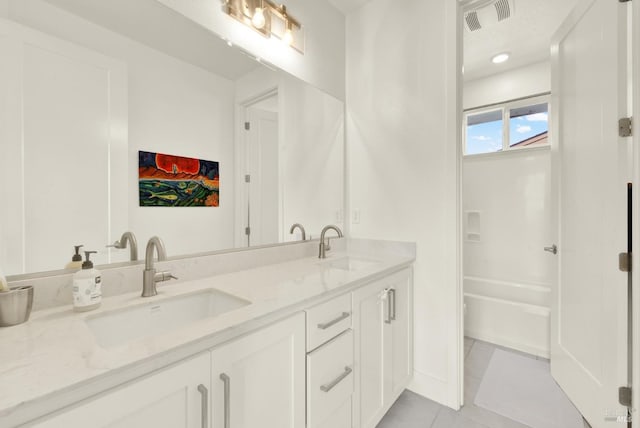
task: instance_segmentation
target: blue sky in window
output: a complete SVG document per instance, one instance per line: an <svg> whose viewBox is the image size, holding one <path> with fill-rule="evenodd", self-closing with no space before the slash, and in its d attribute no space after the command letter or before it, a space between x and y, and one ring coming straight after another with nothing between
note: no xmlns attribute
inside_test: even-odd
<svg viewBox="0 0 640 428"><path fill-rule="evenodd" d="M502 150L502 120L488 122L467 126L466 149L466 154L476 154L496 152Z"/></svg>
<svg viewBox="0 0 640 428"><path fill-rule="evenodd" d="M511 146L541 133L548 131L548 113L544 112L512 118L510 120L510 144Z"/></svg>

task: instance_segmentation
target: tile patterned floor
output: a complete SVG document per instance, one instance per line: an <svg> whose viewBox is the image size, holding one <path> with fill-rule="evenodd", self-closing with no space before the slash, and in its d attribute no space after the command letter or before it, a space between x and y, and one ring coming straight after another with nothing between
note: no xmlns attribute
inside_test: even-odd
<svg viewBox="0 0 640 428"><path fill-rule="evenodd" d="M473 402L494 350L498 348L517 353L532 358L538 357L468 338L464 339L465 367L465 404L462 409L457 412L407 390L400 397L378 425L377 428L528 428L527 426L477 406Z"/></svg>

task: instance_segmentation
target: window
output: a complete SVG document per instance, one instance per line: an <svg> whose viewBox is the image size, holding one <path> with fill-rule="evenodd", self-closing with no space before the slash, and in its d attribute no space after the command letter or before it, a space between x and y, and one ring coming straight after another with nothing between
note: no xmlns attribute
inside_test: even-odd
<svg viewBox="0 0 640 428"><path fill-rule="evenodd" d="M503 109L485 112L467 116L467 126L466 139L467 143L466 150L466 154L476 154L496 152L502 150L503 144Z"/></svg>
<svg viewBox="0 0 640 428"><path fill-rule="evenodd" d="M464 155L472 155L522 149L548 145L548 96L541 96L507 103L482 110L478 109L469 111L465 115Z"/></svg>

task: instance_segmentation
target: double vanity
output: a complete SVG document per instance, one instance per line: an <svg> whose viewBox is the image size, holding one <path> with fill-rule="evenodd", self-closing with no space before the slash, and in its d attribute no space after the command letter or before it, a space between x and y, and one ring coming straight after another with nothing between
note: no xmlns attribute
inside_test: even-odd
<svg viewBox="0 0 640 428"><path fill-rule="evenodd" d="M158 285L157 296L140 298L143 264L103 269L105 296L112 285L119 293L104 298L100 309L87 313L74 313L69 305L46 308L48 301L36 301L36 309L28 323L0 330L0 426L69 427L181 427L248 428L252 427L297 428L373 428L410 381L413 373L413 326L412 265L416 255L414 244L352 239L334 239L325 259L318 258L318 240L156 262L158 269L169 270L181 279ZM66 295L65 276L32 279L36 295Z"/></svg>

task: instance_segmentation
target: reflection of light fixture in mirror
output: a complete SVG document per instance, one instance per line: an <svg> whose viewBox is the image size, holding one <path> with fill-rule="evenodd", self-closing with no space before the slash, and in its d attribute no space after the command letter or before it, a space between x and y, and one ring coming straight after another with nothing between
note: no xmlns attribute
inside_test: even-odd
<svg viewBox="0 0 640 428"><path fill-rule="evenodd" d="M223 11L232 17L262 34L266 37L274 36L279 39L285 44L292 47L302 53L304 53L304 37L300 23L294 18L289 15L285 5L278 5L269 0L222 0L223 4Z"/></svg>

